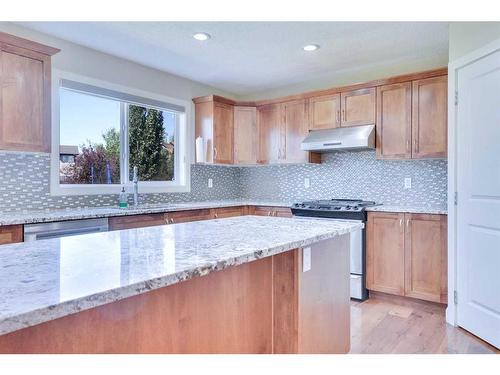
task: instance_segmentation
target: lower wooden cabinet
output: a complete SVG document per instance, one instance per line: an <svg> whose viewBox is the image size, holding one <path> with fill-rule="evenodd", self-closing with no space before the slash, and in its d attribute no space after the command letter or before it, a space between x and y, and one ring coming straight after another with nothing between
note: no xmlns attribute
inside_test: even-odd
<svg viewBox="0 0 500 375"><path fill-rule="evenodd" d="M213 216L215 218L224 218L241 216L249 214L248 213L248 207L246 206L237 206L235 207L225 207L214 209L212 210L214 211Z"/></svg>
<svg viewBox="0 0 500 375"><path fill-rule="evenodd" d="M166 214L162 213L157 213L155 214L148 214L134 215L114 217L110 217L108 221L109 230L122 230L136 228L146 227L166 224Z"/></svg>
<svg viewBox="0 0 500 375"><path fill-rule="evenodd" d="M172 212L168 212L166 215L167 223L170 224L191 222L195 221L208 220L213 218L212 211L211 209L198 209L196 210L191 210Z"/></svg>
<svg viewBox="0 0 500 375"><path fill-rule="evenodd" d="M447 303L447 215L413 214L374 212L368 213L367 232L367 288L371 290L421 299L436 302Z"/></svg>
<svg viewBox="0 0 500 375"><path fill-rule="evenodd" d="M264 216L289 217L293 216L290 208L284 207L261 206L251 206L249 209L249 215Z"/></svg>
<svg viewBox="0 0 500 375"><path fill-rule="evenodd" d="M0 245L7 244L22 242L23 240L23 226L21 225L10 225L8 226L4 226L0 227Z"/></svg>

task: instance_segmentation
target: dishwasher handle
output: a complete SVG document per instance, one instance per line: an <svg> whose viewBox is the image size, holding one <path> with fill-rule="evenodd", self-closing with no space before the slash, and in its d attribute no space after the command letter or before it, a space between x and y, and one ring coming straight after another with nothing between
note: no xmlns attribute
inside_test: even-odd
<svg viewBox="0 0 500 375"><path fill-rule="evenodd" d="M107 217L102 219L95 219L77 220L58 222L35 224L25 225L24 230L24 241L27 242L38 240L63 237L75 235L108 231L109 229Z"/></svg>

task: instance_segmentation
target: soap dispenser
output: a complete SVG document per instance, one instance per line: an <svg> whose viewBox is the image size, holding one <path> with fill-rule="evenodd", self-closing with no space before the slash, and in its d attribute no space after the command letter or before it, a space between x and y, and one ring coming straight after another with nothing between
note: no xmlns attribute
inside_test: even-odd
<svg viewBox="0 0 500 375"><path fill-rule="evenodd" d="M122 187L121 194L120 192L119 199L119 208L124 209L128 207L128 195L125 191L125 187Z"/></svg>

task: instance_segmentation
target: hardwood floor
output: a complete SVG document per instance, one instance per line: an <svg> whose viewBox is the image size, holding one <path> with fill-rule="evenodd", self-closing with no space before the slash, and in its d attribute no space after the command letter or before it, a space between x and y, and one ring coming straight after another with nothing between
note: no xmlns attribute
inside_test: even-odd
<svg viewBox="0 0 500 375"><path fill-rule="evenodd" d="M417 353L438 354L447 353L462 354L471 353L475 354L500 353L497 349L462 329L450 326L445 321L445 307L436 303L411 301L402 298L377 294L373 296L371 292L371 298L364 302L351 302L351 354L367 353L372 354L408 354Z"/></svg>

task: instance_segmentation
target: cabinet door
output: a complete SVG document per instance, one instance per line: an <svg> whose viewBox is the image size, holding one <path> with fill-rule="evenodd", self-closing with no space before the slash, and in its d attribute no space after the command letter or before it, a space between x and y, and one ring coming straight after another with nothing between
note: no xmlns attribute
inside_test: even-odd
<svg viewBox="0 0 500 375"><path fill-rule="evenodd" d="M166 214L160 213L155 214L149 214L133 215L125 216L109 217L109 230L120 230L136 228L147 227L153 226L162 225L166 224Z"/></svg>
<svg viewBox="0 0 500 375"><path fill-rule="evenodd" d="M413 103L412 118L412 137L413 141L412 158L439 158L446 157L447 153L447 76L431 78L415 81L413 83L413 92L412 99Z"/></svg>
<svg viewBox="0 0 500 375"><path fill-rule="evenodd" d="M406 214L405 259L405 295L411 297L437 302L447 303L447 248L446 244L447 238L447 219L445 215L414 214Z"/></svg>
<svg viewBox="0 0 500 375"><path fill-rule="evenodd" d="M404 214L394 213L386 213L370 212L368 216L367 229L366 254L367 288L371 290L400 295L404 295L404 284L405 280L404 275L405 264L404 259Z"/></svg>
<svg viewBox="0 0 500 375"><path fill-rule="evenodd" d="M282 158L282 162L291 163L305 163L309 161L309 152L301 150L301 144L307 135L309 126L308 121L307 101L303 100L297 100L299 101L288 102L283 104L284 118L284 150Z"/></svg>
<svg viewBox="0 0 500 375"><path fill-rule="evenodd" d="M213 217L211 213L211 209L201 209L197 210L191 210L172 212L167 213L167 220L169 224L181 223L212 219Z"/></svg>
<svg viewBox="0 0 500 375"><path fill-rule="evenodd" d="M381 86L377 88L377 108L376 143L377 157L381 159L398 159L411 158L411 118L412 104L411 100L412 90L411 81L405 83Z"/></svg>
<svg viewBox="0 0 500 375"><path fill-rule="evenodd" d="M292 213L290 208L284 207L275 207L274 210L274 216L281 217L286 217L290 218L293 217Z"/></svg>
<svg viewBox="0 0 500 375"><path fill-rule="evenodd" d="M236 207L226 207L214 209L214 218L222 218L235 217L245 215L247 210L246 206L238 206Z"/></svg>
<svg viewBox="0 0 500 375"><path fill-rule="evenodd" d="M273 216L275 207L261 206L252 206L251 208L250 206L249 213L250 215L263 216Z"/></svg>
<svg viewBox="0 0 500 375"><path fill-rule="evenodd" d="M322 129L335 128L340 126L340 94L331 95L311 98L309 100L309 116L310 118L309 129L313 130Z"/></svg>
<svg viewBox="0 0 500 375"><path fill-rule="evenodd" d="M44 152L50 152L50 58L45 55L13 46L0 45L0 149L7 150Z"/></svg>
<svg viewBox="0 0 500 375"><path fill-rule="evenodd" d="M341 93L341 127L375 124L376 118L376 92L375 88L369 88L367 89L362 89Z"/></svg>
<svg viewBox="0 0 500 375"><path fill-rule="evenodd" d="M21 225L12 225L8 226L0 226L0 245L13 243L22 242L23 240L23 226Z"/></svg>
<svg viewBox="0 0 500 375"><path fill-rule="evenodd" d="M233 110L232 106L222 103L214 102L214 121L213 125L214 139L214 153L213 157L215 163L230 164L233 162Z"/></svg>
<svg viewBox="0 0 500 375"><path fill-rule="evenodd" d="M236 106L234 109L234 164L257 164L258 135L256 115L256 107L244 107Z"/></svg>
<svg viewBox="0 0 500 375"><path fill-rule="evenodd" d="M258 163L277 163L282 155L281 144L282 125L281 106L279 103L274 105L268 105L257 108L258 118L259 140L259 148Z"/></svg>

